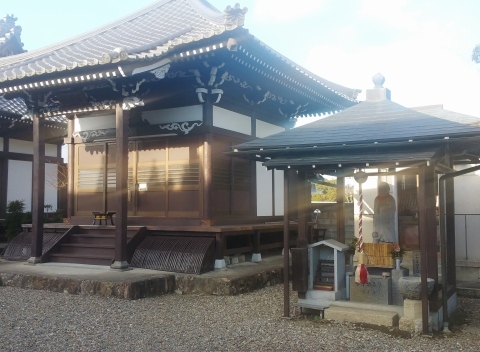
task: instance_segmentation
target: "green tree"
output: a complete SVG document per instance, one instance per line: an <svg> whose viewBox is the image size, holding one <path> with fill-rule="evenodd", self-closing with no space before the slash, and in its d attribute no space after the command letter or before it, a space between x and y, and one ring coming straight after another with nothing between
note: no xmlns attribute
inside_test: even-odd
<svg viewBox="0 0 480 352"><path fill-rule="evenodd" d="M323 183L319 184L315 184L317 192L316 194L312 194L312 201L336 202L337 192L336 183L337 185L337 180L328 180L328 182ZM353 202L353 185L345 185L345 202Z"/></svg>

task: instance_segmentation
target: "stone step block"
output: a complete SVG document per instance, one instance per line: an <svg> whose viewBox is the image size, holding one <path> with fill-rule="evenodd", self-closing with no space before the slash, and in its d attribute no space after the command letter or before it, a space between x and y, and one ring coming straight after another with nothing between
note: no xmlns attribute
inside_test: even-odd
<svg viewBox="0 0 480 352"><path fill-rule="evenodd" d="M399 325L399 317L397 313L389 311L382 311L366 309L347 307L331 306L325 310L324 317L326 319L338 321L344 321L356 323L364 323L382 326L395 327Z"/></svg>

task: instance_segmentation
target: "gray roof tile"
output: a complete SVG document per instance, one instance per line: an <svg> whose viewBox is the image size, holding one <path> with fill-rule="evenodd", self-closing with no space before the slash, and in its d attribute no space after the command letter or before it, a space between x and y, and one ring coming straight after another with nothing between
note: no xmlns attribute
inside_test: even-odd
<svg viewBox="0 0 480 352"><path fill-rule="evenodd" d="M128 51L129 59L141 58L163 53L164 49L188 42L195 41L236 28L236 24L228 23L226 18L227 14L216 10L204 4L203 0L161 0L133 14L95 30L45 48L6 58L0 60L0 82L48 72L60 71L88 65L97 65L117 60L111 55L118 47ZM138 48L145 49L138 52ZM158 45L151 46L152 42Z"/></svg>
<svg viewBox="0 0 480 352"><path fill-rule="evenodd" d="M149 59L160 56L182 44L191 43L242 27L246 10L237 6L221 13L204 0L160 0L145 8L126 17L89 32L56 44L38 50L0 59L0 83L37 75L42 75L62 71L117 62L121 60L138 60ZM292 67L293 71L302 73L316 90L328 89L349 102L355 101L359 90L347 88L324 79L295 64L250 34L245 30L237 34L244 38L263 53L268 53Z"/></svg>
<svg viewBox="0 0 480 352"><path fill-rule="evenodd" d="M305 125L261 139L252 141L235 146L239 150L266 148L299 147L313 145L320 147L345 144L349 145L371 143L385 143L395 141L403 141L423 139L439 139L456 135L480 133L480 119L475 117L460 114L443 112L431 115L407 108L388 100L377 102L364 102L335 114Z"/></svg>

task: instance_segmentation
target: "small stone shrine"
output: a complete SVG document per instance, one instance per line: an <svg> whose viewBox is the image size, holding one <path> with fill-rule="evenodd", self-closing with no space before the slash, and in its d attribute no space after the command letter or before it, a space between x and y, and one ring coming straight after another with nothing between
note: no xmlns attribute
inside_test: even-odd
<svg viewBox="0 0 480 352"><path fill-rule="evenodd" d="M329 301L333 301L345 299L346 295L346 275L345 252L350 248L344 244L332 239L329 239L314 243L308 246L309 267L310 271L308 289L305 299L299 299L299 303L307 303L312 306L324 307L329 305Z"/></svg>

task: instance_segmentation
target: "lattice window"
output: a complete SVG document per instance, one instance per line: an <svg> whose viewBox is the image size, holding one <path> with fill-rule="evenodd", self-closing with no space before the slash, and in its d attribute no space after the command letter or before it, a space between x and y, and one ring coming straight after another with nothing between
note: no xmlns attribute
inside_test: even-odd
<svg viewBox="0 0 480 352"><path fill-rule="evenodd" d="M169 165L168 172L168 185L198 185L200 181L200 175L199 164L175 164L173 165Z"/></svg>
<svg viewBox="0 0 480 352"><path fill-rule="evenodd" d="M82 189L103 188L103 169L95 168L93 169L79 169L78 174L78 178L77 185L78 189Z"/></svg>
<svg viewBox="0 0 480 352"><path fill-rule="evenodd" d="M164 165L157 165L153 166L139 166L137 170L137 182L147 184L153 186L165 186L166 182L166 169Z"/></svg>

